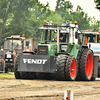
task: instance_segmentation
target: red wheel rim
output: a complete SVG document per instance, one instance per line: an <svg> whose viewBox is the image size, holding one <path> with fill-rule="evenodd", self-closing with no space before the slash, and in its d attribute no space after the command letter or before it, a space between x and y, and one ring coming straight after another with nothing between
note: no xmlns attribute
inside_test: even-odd
<svg viewBox="0 0 100 100"><path fill-rule="evenodd" d="M91 53L89 53L87 57L86 64L86 74L89 79L92 75L93 67L93 58Z"/></svg>
<svg viewBox="0 0 100 100"><path fill-rule="evenodd" d="M73 59L71 64L70 69L71 78L74 79L76 75L76 61L77 60Z"/></svg>

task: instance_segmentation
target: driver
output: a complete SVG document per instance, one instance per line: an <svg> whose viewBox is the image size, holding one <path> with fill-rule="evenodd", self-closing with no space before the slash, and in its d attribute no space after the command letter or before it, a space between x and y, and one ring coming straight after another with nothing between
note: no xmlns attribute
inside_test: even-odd
<svg viewBox="0 0 100 100"><path fill-rule="evenodd" d="M63 35L60 31L59 29L59 41L62 42L63 42ZM54 39L57 41L57 38Z"/></svg>

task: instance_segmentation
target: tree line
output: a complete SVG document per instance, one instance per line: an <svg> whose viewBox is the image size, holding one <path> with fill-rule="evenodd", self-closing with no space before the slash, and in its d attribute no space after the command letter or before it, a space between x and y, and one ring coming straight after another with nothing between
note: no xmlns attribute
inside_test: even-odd
<svg viewBox="0 0 100 100"><path fill-rule="evenodd" d="M81 7L81 6L78 5L75 11L73 10L73 6L71 2L70 1L62 0L57 0L57 4L55 8L55 11L50 10L49 3L47 2L46 6L37 0L0 0L0 41L6 37L13 35L20 35L25 34L26 39L27 38L32 37L34 41L35 40L40 39L35 36L35 31L38 27L42 26L43 22L43 20L51 20L55 22L55 21L62 22L66 22L67 19L73 23L75 22L73 21L77 21L80 29L82 30L85 29L95 29L93 28L99 29L98 24L99 26L98 20L94 17L91 18L87 13L85 13ZM99 2L100 0L95 0L95 1L97 5L97 1Z"/></svg>

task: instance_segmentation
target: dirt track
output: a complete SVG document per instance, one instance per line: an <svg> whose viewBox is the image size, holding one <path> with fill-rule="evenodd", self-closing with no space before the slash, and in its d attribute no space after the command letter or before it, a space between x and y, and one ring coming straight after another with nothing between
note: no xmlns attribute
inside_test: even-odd
<svg viewBox="0 0 100 100"><path fill-rule="evenodd" d="M78 81L63 81L47 80L17 80L14 78L0 78L0 100L62 100L64 95L64 91L67 90L72 90L74 93L74 100L100 100L100 79L98 79L95 81L88 82Z"/></svg>

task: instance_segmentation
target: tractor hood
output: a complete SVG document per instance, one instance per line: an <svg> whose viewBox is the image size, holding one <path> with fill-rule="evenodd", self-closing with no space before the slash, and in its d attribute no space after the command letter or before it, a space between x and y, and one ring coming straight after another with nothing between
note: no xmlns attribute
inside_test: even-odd
<svg viewBox="0 0 100 100"><path fill-rule="evenodd" d="M37 54L40 55L44 55L55 56L55 53L57 53L57 42L47 42L46 44L42 43L39 43L37 49ZM62 42L60 43L59 44L59 51L60 53L62 49L63 50L67 51L67 48L68 44Z"/></svg>

